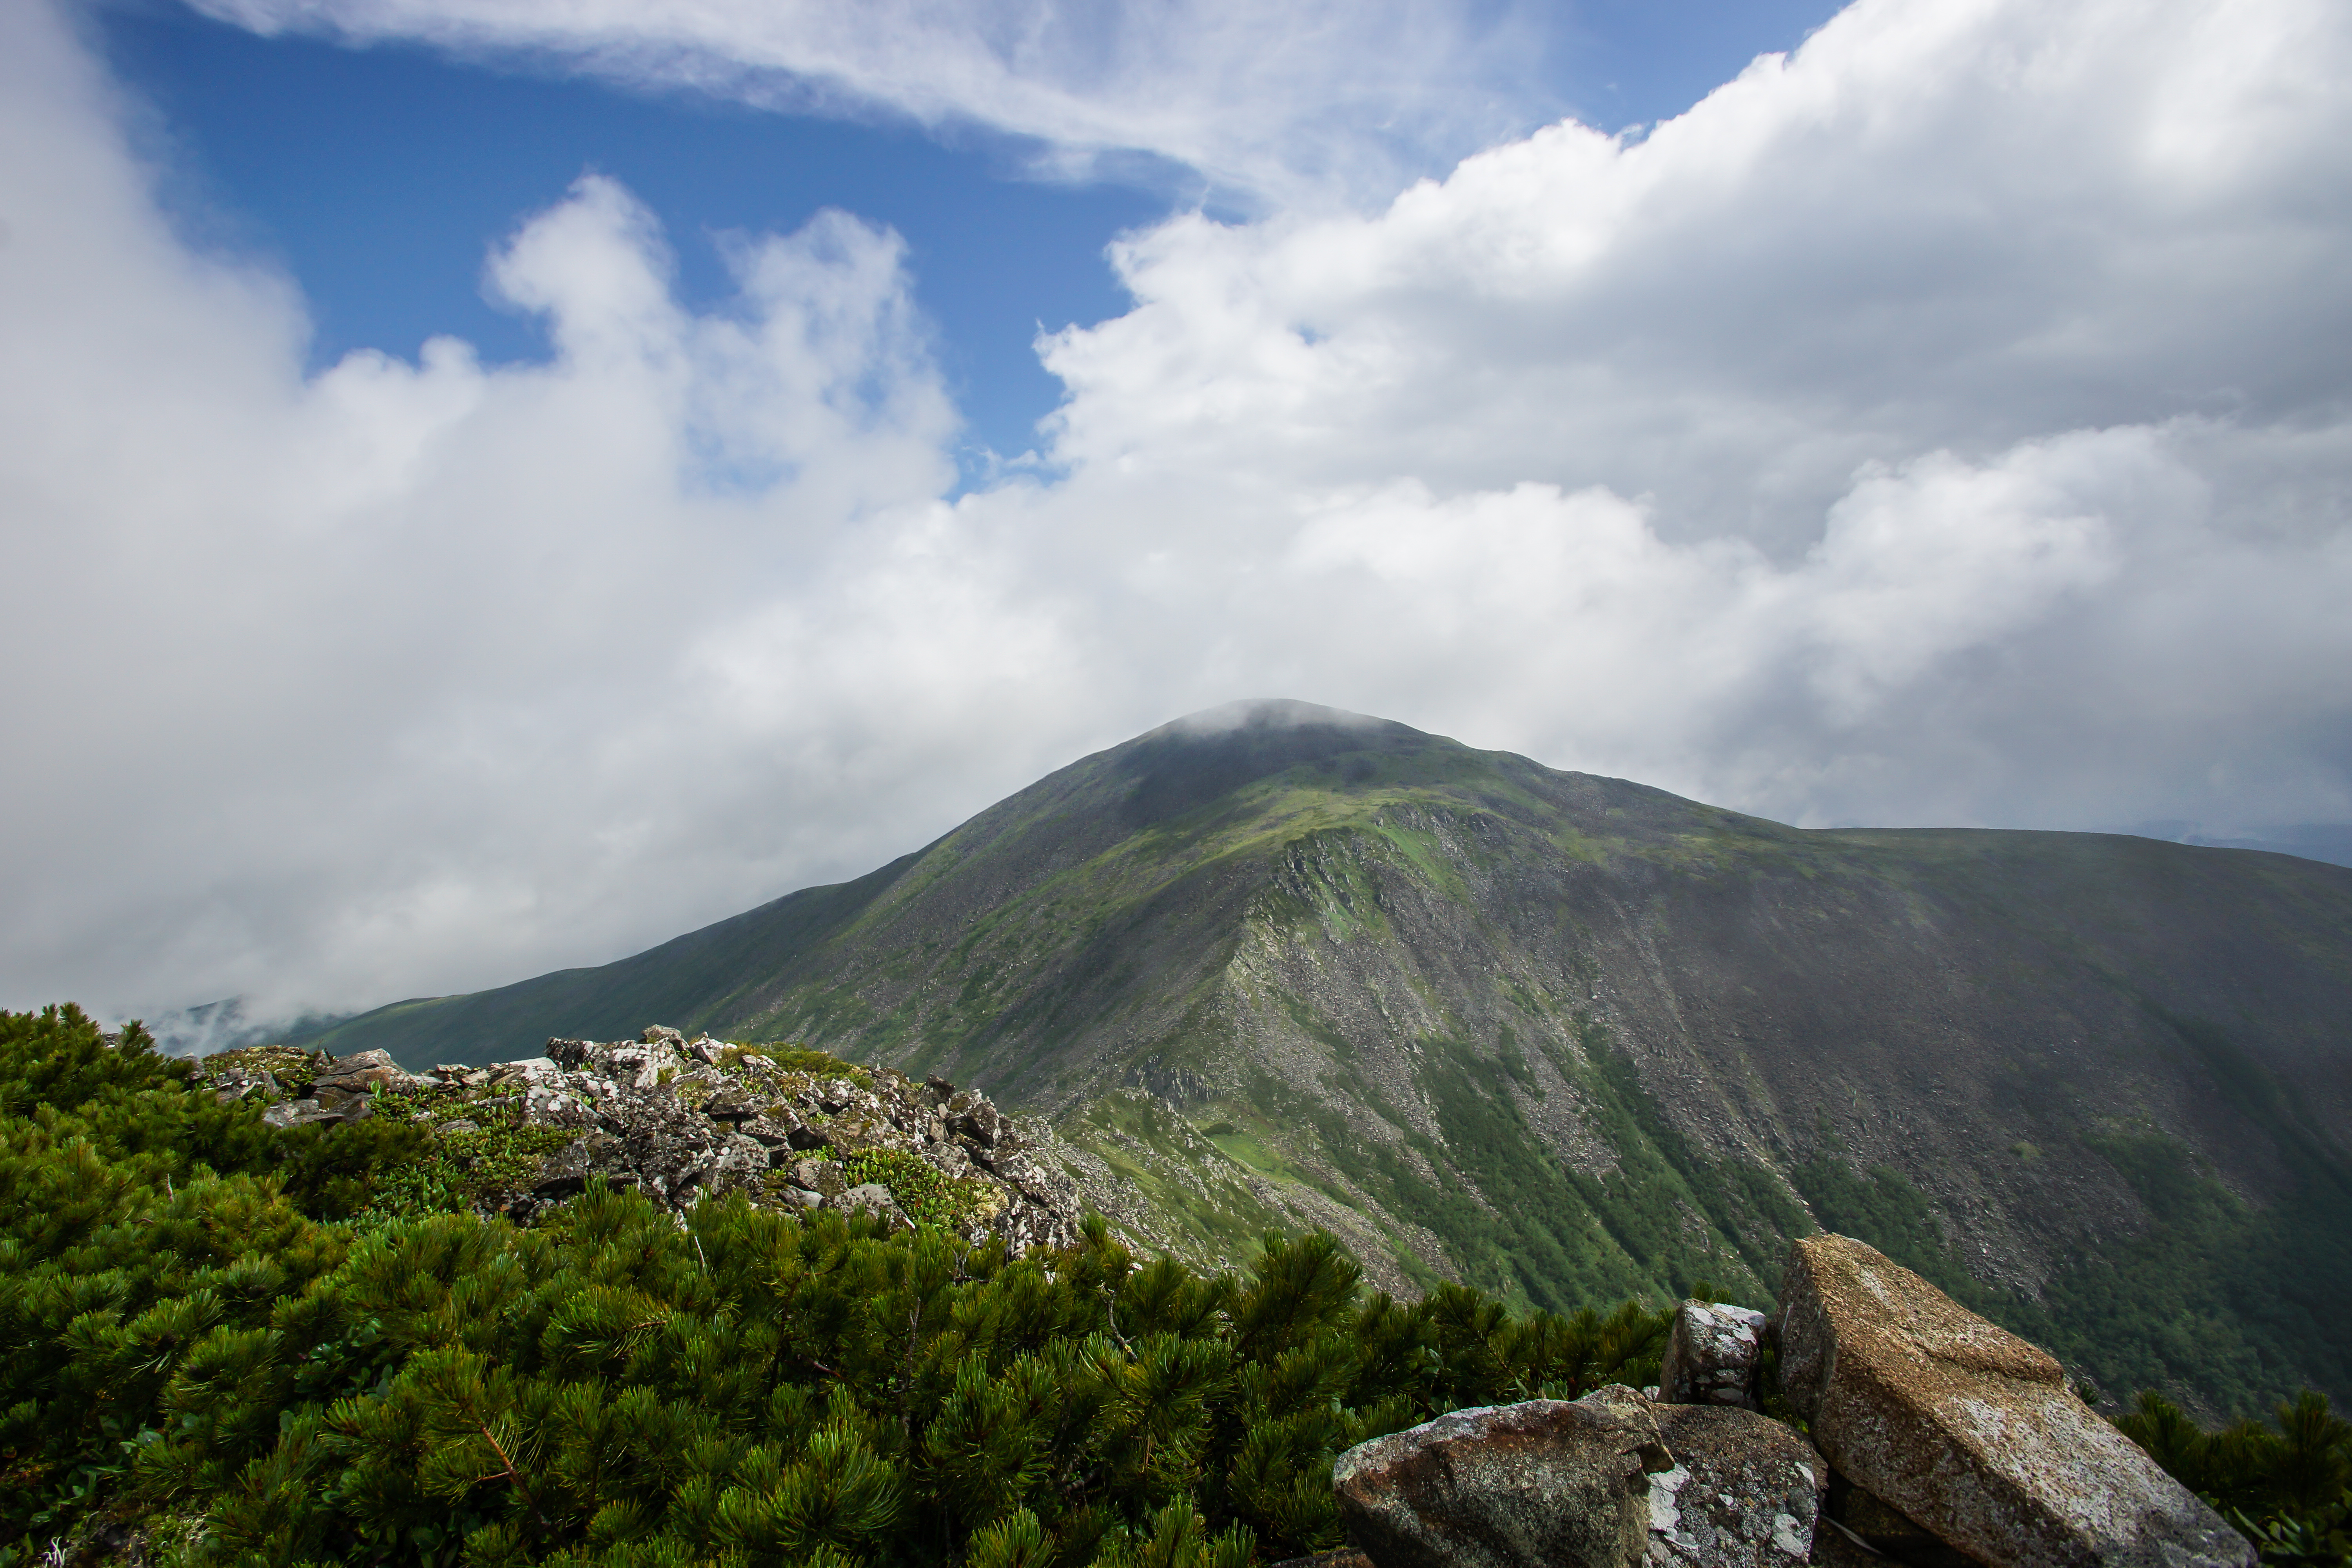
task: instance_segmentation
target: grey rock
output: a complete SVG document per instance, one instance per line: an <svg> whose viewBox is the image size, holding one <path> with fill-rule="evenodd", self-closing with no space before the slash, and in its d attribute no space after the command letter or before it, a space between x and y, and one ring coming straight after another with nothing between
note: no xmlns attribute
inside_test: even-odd
<svg viewBox="0 0 2352 1568"><path fill-rule="evenodd" d="M1766 1320L1762 1312L1727 1304L1686 1300L1677 1308L1664 1356L1660 1378L1661 1398L1667 1403L1682 1405L1716 1405L1756 1409L1756 1377Z"/></svg>
<svg viewBox="0 0 2352 1568"><path fill-rule="evenodd" d="M984 1098L969 1090L950 1098L944 1109L943 1119L950 1131L971 1140L982 1149L993 1149L1003 1133L1003 1120L996 1108Z"/></svg>
<svg viewBox="0 0 2352 1568"><path fill-rule="evenodd" d="M341 1073L380 1072L395 1073L403 1071L388 1052L382 1049L366 1049L339 1058L322 1051L318 1058L320 1076L323 1078Z"/></svg>
<svg viewBox="0 0 2352 1568"><path fill-rule="evenodd" d="M1717 1405L1666 1405L1654 1411L1662 1438L1675 1461L1671 1469L1650 1476L1650 1538L1644 1556L1653 1568L1792 1568L1810 1560L1831 1470L1817 1450L1791 1427L1747 1409Z"/></svg>
<svg viewBox="0 0 2352 1568"><path fill-rule="evenodd" d="M1797 1240L1786 1273L1780 1337L1782 1390L1835 1468L1949 1545L1995 1568L2252 1568L2253 1547L2072 1393L2054 1357L1962 1308L1926 1280L1853 1238L1824 1235Z"/></svg>
<svg viewBox="0 0 2352 1568"><path fill-rule="evenodd" d="M239 1070L234 1069L214 1076L217 1100L223 1104L257 1097L267 1104L283 1099L285 1091L276 1077L266 1069Z"/></svg>
<svg viewBox="0 0 2352 1568"><path fill-rule="evenodd" d="M871 1213L879 1215L897 1226L909 1223L888 1189L880 1184L867 1183L847 1188L834 1204L846 1213Z"/></svg>
<svg viewBox="0 0 2352 1568"><path fill-rule="evenodd" d="M263 1120L267 1124L282 1129L367 1120L372 1113L372 1106L364 1097L350 1097L331 1106L317 1099L278 1101L264 1111Z"/></svg>
<svg viewBox="0 0 2352 1568"><path fill-rule="evenodd" d="M881 1214L900 1225L907 1217L884 1185L870 1183L853 1195L838 1162L821 1151L910 1152L967 1186L971 1239L996 1234L1013 1248L1069 1246L1077 1238L1084 1199L1056 1163L1034 1155L984 1096L919 1083L885 1068L870 1068L871 1089L847 1078L789 1070L758 1050L693 1051L655 1030L656 1038L614 1042L551 1038L546 1057L482 1068L442 1068L433 1079L407 1079L417 1119L444 1139L478 1131L513 1118L572 1133L568 1142L511 1187L482 1195L477 1210L530 1224L547 1216L596 1179L635 1188L676 1213L706 1196L739 1195L755 1205L801 1213L825 1206ZM369 1116L376 1073L398 1071L388 1061L355 1057L340 1066L355 1089L331 1086L305 1100L269 1107L273 1125L304 1125ZM959 1102L959 1116L993 1136L992 1152L965 1133L935 1142L944 1100ZM210 1078L215 1093L250 1091L249 1066L226 1061Z"/></svg>
<svg viewBox="0 0 2352 1568"><path fill-rule="evenodd" d="M686 1037L680 1030L666 1026L654 1025L646 1026L640 1036L641 1042L647 1044L661 1043L682 1047L686 1044Z"/></svg>
<svg viewBox="0 0 2352 1568"><path fill-rule="evenodd" d="M334 1090L348 1094L365 1094L377 1088L405 1088L415 1082L384 1050L370 1049L334 1060L317 1074L312 1086L314 1094L324 1098L322 1091Z"/></svg>
<svg viewBox="0 0 2352 1568"><path fill-rule="evenodd" d="M848 1185L838 1163L828 1160L804 1158L794 1163L790 1168L792 1181L796 1186L817 1194L826 1198L837 1198L846 1192Z"/></svg>
<svg viewBox="0 0 2352 1568"><path fill-rule="evenodd" d="M1651 1535L1649 1474L1674 1467L1649 1401L1633 1389L1610 1387L1573 1403L1548 1400L1463 1410L1349 1449L1334 1463L1333 1487L1349 1538L1381 1568L1630 1568L1643 1562Z"/></svg>
<svg viewBox="0 0 2352 1568"><path fill-rule="evenodd" d="M791 1149L793 1133L803 1124L788 1110L779 1107L769 1107L740 1121L737 1129L772 1151Z"/></svg>

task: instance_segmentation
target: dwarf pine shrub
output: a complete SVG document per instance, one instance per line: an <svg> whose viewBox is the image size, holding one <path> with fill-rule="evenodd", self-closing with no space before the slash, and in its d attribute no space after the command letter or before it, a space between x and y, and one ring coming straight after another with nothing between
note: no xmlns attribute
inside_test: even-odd
<svg viewBox="0 0 2352 1568"><path fill-rule="evenodd" d="M888 1235L880 1221L705 1201L680 1223L643 1195L596 1184L531 1229L474 1215L416 1177L440 1157L422 1131L392 1118L283 1133L217 1097L131 1030L114 1046L68 1007L0 1017L0 1566L88 1552L103 1527L143 1527L159 1559L187 1564L390 1563L683 1568L687 1563L1230 1568L1339 1543L1328 1468L1342 1448L1452 1407L1654 1380L1667 1316L1630 1302L1609 1314L1516 1317L1477 1291L1449 1286L1412 1305L1370 1293L1329 1236L1269 1237L1250 1270L1213 1276L1132 1255L1096 1219L1075 1247L1019 1257L932 1225Z"/></svg>

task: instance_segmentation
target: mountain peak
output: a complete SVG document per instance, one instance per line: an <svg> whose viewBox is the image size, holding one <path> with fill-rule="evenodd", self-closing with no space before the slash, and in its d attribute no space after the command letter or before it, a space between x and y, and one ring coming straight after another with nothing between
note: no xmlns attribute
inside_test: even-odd
<svg viewBox="0 0 2352 1568"><path fill-rule="evenodd" d="M1284 698L1252 698L1234 700L1184 715L1138 738L1147 740L1173 733L1202 737L1217 736L1238 731L1262 731L1307 728L1367 731L1408 728L1387 720L1295 699Z"/></svg>
<svg viewBox="0 0 2352 1568"><path fill-rule="evenodd" d="M1120 810L1120 820L1130 828L1146 827L1192 811L1244 786L1304 764L1321 766L1346 776L1351 772L1339 759L1355 757L1354 774L1369 773L1371 754L1396 754L1443 749L1464 750L1455 742L1390 721L1291 699L1254 699L1232 702L1184 716L1112 750L1108 758L1116 773L1135 782Z"/></svg>

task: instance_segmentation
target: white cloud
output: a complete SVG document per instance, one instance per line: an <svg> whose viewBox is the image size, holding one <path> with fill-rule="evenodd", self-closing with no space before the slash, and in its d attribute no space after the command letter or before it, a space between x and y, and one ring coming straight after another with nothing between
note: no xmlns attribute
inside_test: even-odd
<svg viewBox="0 0 2352 1568"><path fill-rule="evenodd" d="M551 322L552 362L489 371L446 339L413 364L364 353L306 378L300 302L282 281L193 254L161 220L96 69L47 11L0 10L0 574L13 585L0 714L19 748L0 835L0 1000L152 1006L245 991L271 1005L367 1003L604 959L811 880L862 872L1078 752L1233 696L1282 692L1799 820L2086 826L2173 816L2224 825L2352 816L2352 127L2342 94L2352 18L2328 5L1864 0L1788 60L1770 59L1638 143L1565 124L1483 154L1368 215L1296 209L1235 226L1180 216L1120 248L1134 310L1043 345L1069 390L1044 475L948 503L953 422L895 238L841 214L736 252L737 298L705 314L677 303L661 237L625 190L593 178L520 226L490 268L496 288Z"/></svg>
<svg viewBox="0 0 2352 1568"><path fill-rule="evenodd" d="M1275 6L1234 0L709 0L692 6L587 0L554 6L530 0L190 0L205 13L265 34L300 30L355 43L416 39L468 57L540 57L632 87L690 89L777 110L902 116L938 129L976 128L1033 142L1037 173L1071 177L1159 159L1239 201L1311 199L1334 188L1384 196L1402 181L1540 121L1549 98L1538 83L1544 33L1536 7L1453 0L1295 0Z"/></svg>

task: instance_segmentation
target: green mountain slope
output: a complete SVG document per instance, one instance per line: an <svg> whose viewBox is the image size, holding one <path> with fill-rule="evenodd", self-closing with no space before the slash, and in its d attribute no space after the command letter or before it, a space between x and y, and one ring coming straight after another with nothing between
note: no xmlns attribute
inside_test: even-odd
<svg viewBox="0 0 2352 1568"><path fill-rule="evenodd" d="M2352 871L2286 857L2095 835L1964 831L1803 831L1328 710L1265 702L1184 721L1069 766L859 882L802 892L616 963L366 1014L324 1037L336 1051L383 1045L410 1063L534 1055L551 1033L613 1037L657 1020L741 1038L788 1038L968 1082L1052 1120L1131 1229L1192 1256L1233 1255L1260 1226L1328 1226L1391 1286L1455 1277L1547 1307L1685 1288L1695 1276L1769 1292L1785 1235L1821 1224L1866 1237L2117 1387L2160 1383L2220 1409L2310 1380L2352 1404L2352 1338L2333 1306L2352 1285Z"/></svg>

